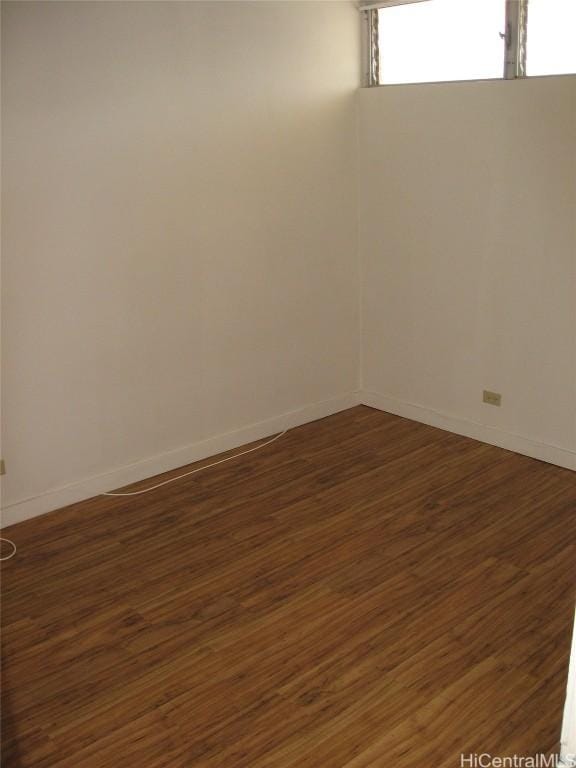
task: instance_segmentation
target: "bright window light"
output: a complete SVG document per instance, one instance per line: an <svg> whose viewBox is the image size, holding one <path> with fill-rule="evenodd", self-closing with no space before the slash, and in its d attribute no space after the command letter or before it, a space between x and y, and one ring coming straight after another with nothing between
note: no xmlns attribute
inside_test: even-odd
<svg viewBox="0 0 576 768"><path fill-rule="evenodd" d="M426 1L382 8L378 11L380 84L387 84L503 78L504 43L500 35L505 29L505 0L424 0ZM545 4L551 0L539 0ZM576 4L576 0L564 0Z"/></svg>
<svg viewBox="0 0 576 768"><path fill-rule="evenodd" d="M576 73L576 0L530 0L528 6L527 43L527 76L533 76L572 73Z"/></svg>

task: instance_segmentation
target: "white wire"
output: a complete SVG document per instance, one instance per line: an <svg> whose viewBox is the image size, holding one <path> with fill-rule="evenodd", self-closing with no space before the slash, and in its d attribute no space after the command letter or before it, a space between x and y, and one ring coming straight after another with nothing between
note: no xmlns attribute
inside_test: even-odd
<svg viewBox="0 0 576 768"><path fill-rule="evenodd" d="M104 496L134 496L149 492L165 485L201 471L218 465L260 449L272 443L286 434L290 430L286 429L265 442L259 445L228 457L192 470L176 477L167 480L146 489L138 491L121 493L107 492L100 494ZM14 557L17 551L17 545L11 540L0 536L0 542L6 542L13 548L10 554L4 556L0 556L0 562L9 560Z"/></svg>
<svg viewBox="0 0 576 768"><path fill-rule="evenodd" d="M12 552L9 555L0 557L0 561L5 561L10 559L16 554L17 550L16 544L11 540L6 538L0 537L0 542L6 542L12 546L13 548Z"/></svg>
<svg viewBox="0 0 576 768"><path fill-rule="evenodd" d="M204 470L218 465L260 449L274 442L286 434L290 430L286 429L285 430L263 443L259 445L241 452L217 461L192 470L173 478L166 480L151 487L143 490L131 492L105 492L100 495L107 496L123 497L140 495L154 490L163 486Z"/></svg>

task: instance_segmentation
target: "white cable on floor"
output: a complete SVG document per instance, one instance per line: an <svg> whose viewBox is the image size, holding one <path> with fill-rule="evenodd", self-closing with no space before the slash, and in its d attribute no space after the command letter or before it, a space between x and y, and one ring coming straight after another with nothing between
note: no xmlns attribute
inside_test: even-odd
<svg viewBox="0 0 576 768"><path fill-rule="evenodd" d="M12 546L13 548L12 552L9 555L5 556L0 556L0 561L5 561L10 559L16 554L17 550L16 544L11 540L6 538L0 537L0 542L6 542Z"/></svg>
<svg viewBox="0 0 576 768"><path fill-rule="evenodd" d="M113 496L117 497L134 496L140 495L154 490L163 486L204 470L218 465L260 449L274 442L286 434L290 430L286 429L285 430L263 443L259 445L241 452L209 464L203 466L157 484L149 488L143 490L131 492L107 492L100 494L104 496Z"/></svg>
<svg viewBox="0 0 576 768"><path fill-rule="evenodd" d="M201 471L218 465L260 449L272 443L286 434L290 430L286 429L265 442L259 445L241 452L209 464L203 466L162 482L151 487L140 491L120 493L108 492L102 493L103 496L113 496L117 497L130 496L134 496L146 493L183 478ZM13 549L11 553L5 556L0 556L0 562L9 560L16 554L17 550L16 544L11 540L6 538L0 537L0 542L5 542L11 545Z"/></svg>

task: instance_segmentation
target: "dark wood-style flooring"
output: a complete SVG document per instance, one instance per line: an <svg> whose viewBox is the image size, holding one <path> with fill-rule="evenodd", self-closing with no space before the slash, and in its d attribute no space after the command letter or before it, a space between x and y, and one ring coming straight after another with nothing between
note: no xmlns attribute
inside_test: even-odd
<svg viewBox="0 0 576 768"><path fill-rule="evenodd" d="M138 498L95 498L12 527L5 533L18 543L18 556L3 564L4 765L61 768L412 768L457 768L460 753L527 754L555 749L559 738L576 586L576 478L575 473L362 406L296 429L264 449Z"/></svg>

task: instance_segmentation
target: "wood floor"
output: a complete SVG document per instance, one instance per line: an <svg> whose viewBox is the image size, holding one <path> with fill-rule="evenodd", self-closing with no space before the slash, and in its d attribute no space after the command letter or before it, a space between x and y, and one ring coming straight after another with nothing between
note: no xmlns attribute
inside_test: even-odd
<svg viewBox="0 0 576 768"><path fill-rule="evenodd" d="M7 533L18 543L18 556L3 564L4 765L58 768L365 768L457 768L461 753L530 754L558 747L576 584L576 475L572 472L364 407L358 407L294 430L267 448L138 498L96 498L12 527Z"/></svg>

